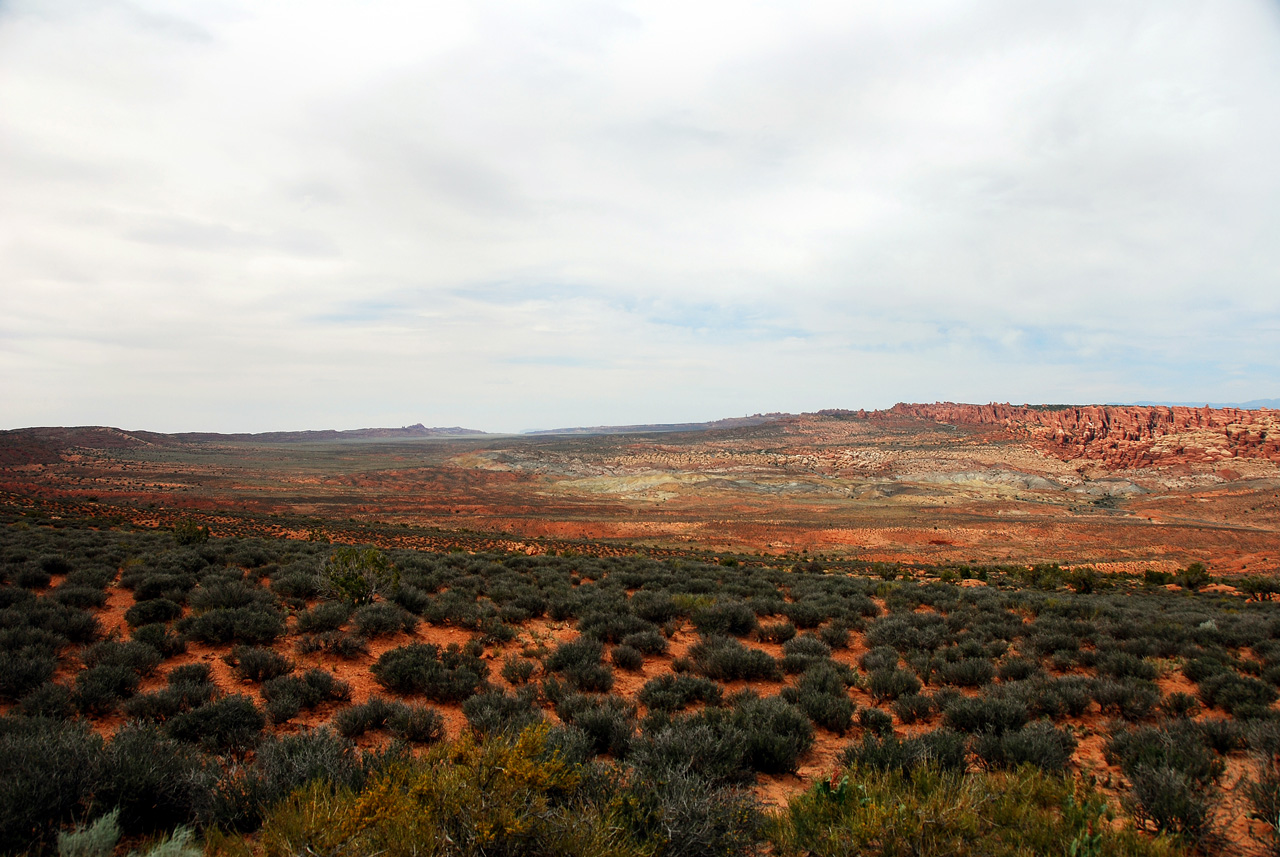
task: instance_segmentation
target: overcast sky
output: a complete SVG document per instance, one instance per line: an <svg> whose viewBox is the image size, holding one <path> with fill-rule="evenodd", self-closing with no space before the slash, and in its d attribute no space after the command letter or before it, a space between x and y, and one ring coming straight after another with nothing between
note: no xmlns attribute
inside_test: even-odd
<svg viewBox="0 0 1280 857"><path fill-rule="evenodd" d="M1280 394L1280 3L1237 0L754 3L316 2L0 0L0 426L99 424L160 430L248 431L425 424L507 431L561 426L702 420L760 412L889 406L897 401L1092 402L1146 400L1240 401Z"/></svg>

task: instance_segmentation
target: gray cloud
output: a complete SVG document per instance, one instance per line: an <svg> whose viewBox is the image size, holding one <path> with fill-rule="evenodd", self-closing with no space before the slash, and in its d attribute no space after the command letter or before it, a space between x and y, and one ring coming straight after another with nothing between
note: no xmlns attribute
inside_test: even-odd
<svg viewBox="0 0 1280 857"><path fill-rule="evenodd" d="M448 6L317 2L305 8L215 0L179 8L163 3L23 2L0 8L0 383L8 424L107 423L157 428L242 430L419 422L501 428L710 418L757 411L888 405L899 399L1058 401L1274 397L1280 378L1280 164L1280 10L1263 1L1075 3L773 4L485 3Z"/></svg>

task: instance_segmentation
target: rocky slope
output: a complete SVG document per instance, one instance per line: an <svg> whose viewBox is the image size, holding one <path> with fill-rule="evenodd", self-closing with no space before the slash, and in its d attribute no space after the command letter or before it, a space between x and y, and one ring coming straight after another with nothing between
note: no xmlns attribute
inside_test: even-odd
<svg viewBox="0 0 1280 857"><path fill-rule="evenodd" d="M1232 459L1260 459L1280 463L1280 411L1151 406L1015 406L1007 404L972 405L951 403L899 404L890 409L867 414L872 419L912 417L959 425L1000 427L1012 438L1027 439L1042 451L1065 460L1089 459L1116 469L1185 463L1230 465Z"/></svg>

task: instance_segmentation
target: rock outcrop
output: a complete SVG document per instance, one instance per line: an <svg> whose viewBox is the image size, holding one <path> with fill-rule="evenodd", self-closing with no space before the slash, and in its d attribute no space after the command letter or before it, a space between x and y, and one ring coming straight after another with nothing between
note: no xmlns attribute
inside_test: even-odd
<svg viewBox="0 0 1280 857"><path fill-rule="evenodd" d="M1086 459L1100 462L1113 469L1180 463L1216 463L1239 459L1262 459L1280 463L1280 411L1215 408L1092 405L1088 406L1015 406L1008 404L972 405L949 403L899 404L888 410L869 413L868 418L912 417L950 424L1000 427L1012 437L1028 439L1038 448L1065 460Z"/></svg>

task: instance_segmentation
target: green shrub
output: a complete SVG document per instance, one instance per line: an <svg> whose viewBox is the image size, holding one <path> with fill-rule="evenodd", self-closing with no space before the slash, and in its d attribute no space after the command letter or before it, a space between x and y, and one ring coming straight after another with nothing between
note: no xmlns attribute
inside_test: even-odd
<svg viewBox="0 0 1280 857"><path fill-rule="evenodd" d="M870 732L863 735L859 743L849 745L840 753L839 764L843 767L853 767L861 770L892 771L909 774L918 768L931 767L936 769L963 772L965 768L964 737L947 729L939 729L913 738L901 739L891 733L878 736Z"/></svg>
<svg viewBox="0 0 1280 857"><path fill-rule="evenodd" d="M1198 689L1200 698L1206 706L1220 708L1231 714L1251 713L1257 709L1269 707L1277 698L1277 692L1274 687L1257 679L1228 672L1221 672L1200 680Z"/></svg>
<svg viewBox="0 0 1280 857"><path fill-rule="evenodd" d="M107 666L120 666L130 669L139 677L146 677L151 675L163 660L161 654L150 645L134 640L124 642L106 641L96 644L85 651L81 658L88 667Z"/></svg>
<svg viewBox="0 0 1280 857"><path fill-rule="evenodd" d="M26 647L16 650L0 650L0 700L14 701L24 696L49 681L56 671L58 662L56 656L36 647Z"/></svg>
<svg viewBox="0 0 1280 857"><path fill-rule="evenodd" d="M505 680L514 685L522 685L530 681L536 669L536 664L531 660L515 656L508 656L503 663L501 674Z"/></svg>
<svg viewBox="0 0 1280 857"><path fill-rule="evenodd" d="M99 783L94 796L96 805L118 807L120 825L127 834L153 833L196 821L207 793L217 776L217 771L198 751L165 735L158 727L148 724L129 724L122 728L106 746Z"/></svg>
<svg viewBox="0 0 1280 857"><path fill-rule="evenodd" d="M1005 772L938 771L923 765L908 775L895 770L864 770L839 783L821 782L788 804L771 835L773 853L781 857L840 854L874 857L965 855L969 854L1008 857L1031 854L1112 857L1169 857L1182 851L1165 839L1145 837L1111 824L1105 797L1077 782L1028 768Z"/></svg>
<svg viewBox="0 0 1280 857"><path fill-rule="evenodd" d="M320 633L339 630L351 617L354 607L347 601L327 601L297 615L295 629L299 633Z"/></svg>
<svg viewBox="0 0 1280 857"><path fill-rule="evenodd" d="M98 664L77 674L73 699L78 710L85 714L101 716L112 713L122 701L132 696L136 691L139 681L139 675L128 666L113 664Z"/></svg>
<svg viewBox="0 0 1280 857"><path fill-rule="evenodd" d="M412 632L418 623L418 617L396 605L384 602L362 605L356 609L353 618L355 630L360 636L371 639L403 632Z"/></svg>
<svg viewBox="0 0 1280 857"><path fill-rule="evenodd" d="M469 645L464 648L452 643L444 650L433 644L417 643L386 651L371 668L374 677L385 689L402 694L420 694L438 702L459 702L478 692L486 686L489 667L479 656L479 647Z"/></svg>
<svg viewBox="0 0 1280 857"><path fill-rule="evenodd" d="M59 857L111 857L121 833L117 820L119 813L118 809L99 817L89 825L78 825L74 831L62 831L57 834L57 849Z"/></svg>
<svg viewBox="0 0 1280 857"><path fill-rule="evenodd" d="M0 853L11 854L42 851L53 844L57 830L81 815L91 796L102 765L103 741L82 723L60 723L48 720L6 717L0 719L0 793Z"/></svg>
<svg viewBox="0 0 1280 857"><path fill-rule="evenodd" d="M740 601L720 603L694 611L691 618L695 626L703 636L745 636L756 630L758 623L754 611L746 604Z"/></svg>
<svg viewBox="0 0 1280 857"><path fill-rule="evenodd" d="M217 752L248 749L266 725L265 717L248 696L234 695L219 699L173 717L166 724L167 731L174 738L201 746L209 750Z"/></svg>
<svg viewBox="0 0 1280 857"><path fill-rule="evenodd" d="M462 705L463 712L471 729L482 735L496 734L517 735L528 727L541 723L544 719L535 694L526 692L511 694L498 690L490 690L470 697Z"/></svg>
<svg viewBox="0 0 1280 857"><path fill-rule="evenodd" d="M18 711L29 717L41 717L59 720L69 720L75 716L77 709L71 690L65 686L50 681L34 689L21 699L18 705Z"/></svg>
<svg viewBox="0 0 1280 857"><path fill-rule="evenodd" d="M124 617L129 626L135 628L142 625L157 623L165 623L181 617L183 610L182 605L166 598L156 598L149 600L139 601L127 610Z"/></svg>
<svg viewBox="0 0 1280 857"><path fill-rule="evenodd" d="M638 695L637 700L651 711L660 711L671 712L684 709L692 704L701 702L713 706L721 705L723 693L721 686L716 682L701 676L673 674L664 674L645 683Z"/></svg>
<svg viewBox="0 0 1280 857"><path fill-rule="evenodd" d="M959 697L952 699L944 711L944 720L947 726L959 732L970 733L988 733L1000 734L1021 729L1029 720L1029 713L1024 702L1015 698L985 696L981 697Z"/></svg>
<svg viewBox="0 0 1280 857"><path fill-rule="evenodd" d="M634 649L645 655L662 655L668 650L668 642L661 632L654 630L645 630L629 634L622 638L621 643Z"/></svg>
<svg viewBox="0 0 1280 857"><path fill-rule="evenodd" d="M635 730L635 707L629 703L614 696L595 697L582 694L573 694L565 697L556 706L557 713L563 721L581 730L586 735L593 753L607 753L619 759L625 757L630 749Z"/></svg>
<svg viewBox="0 0 1280 857"><path fill-rule="evenodd" d="M276 611L257 608L240 607L227 609L214 609L200 615L187 617L179 622L179 628L191 638L210 645L224 645L236 642L252 645L266 645L272 643L286 631L284 621Z"/></svg>
<svg viewBox="0 0 1280 857"><path fill-rule="evenodd" d="M985 767L993 769L1009 769L1024 764L1030 764L1050 773L1059 773L1065 771L1074 753L1077 743L1070 730L1054 728L1051 724L1040 721L1018 730L999 733L987 732L977 735L973 742L973 749L977 757Z"/></svg>
<svg viewBox="0 0 1280 857"><path fill-rule="evenodd" d="M325 594L358 605L371 603L376 595L392 593L399 583L399 572L387 557L380 550L371 547L362 549L351 547L341 547L329 557L319 575L320 587Z"/></svg>
<svg viewBox="0 0 1280 857"><path fill-rule="evenodd" d="M270 649L238 645L233 647L231 653L226 659L236 677L242 680L261 682L291 673L296 666L292 661Z"/></svg>
<svg viewBox="0 0 1280 857"><path fill-rule="evenodd" d="M1160 702L1161 696L1158 687L1153 683L1142 679L1128 678L1123 679L1101 678L1094 682L1092 692L1103 713L1108 715L1119 716L1127 720L1140 720L1151 716Z"/></svg>
<svg viewBox="0 0 1280 857"><path fill-rule="evenodd" d="M611 662L618 668L630 671L636 671L642 669L644 662L644 655L639 651L625 644L619 644L613 648L610 654Z"/></svg>
<svg viewBox="0 0 1280 857"><path fill-rule="evenodd" d="M799 709L777 696L761 698L745 691L733 700L732 724L746 735L746 757L753 770L773 774L794 772L800 759L813 744L813 728L808 717Z"/></svg>
<svg viewBox="0 0 1280 857"><path fill-rule="evenodd" d="M995 667L990 659L983 657L963 658L953 662L944 662L938 666L938 676L941 682L945 684L963 687L980 687L991 683L995 676Z"/></svg>
<svg viewBox="0 0 1280 857"><path fill-rule="evenodd" d="M900 658L898 651L890 646L879 646L870 650L861 657L860 666L869 673L874 672L887 671L897 669Z"/></svg>
<svg viewBox="0 0 1280 857"><path fill-rule="evenodd" d="M796 637L797 629L790 621L759 626L757 635L761 641L774 643L783 644Z"/></svg>
<svg viewBox="0 0 1280 857"><path fill-rule="evenodd" d="M1175 834L1192 842L1203 842L1212 831L1211 819L1213 811L1220 798L1216 790L1196 781L1181 771L1167 766L1140 766L1130 774L1131 790L1128 802L1135 817L1139 822L1161 832Z"/></svg>
<svg viewBox="0 0 1280 857"><path fill-rule="evenodd" d="M877 708L866 707L858 710L858 722L864 729L873 734L883 736L893 733L893 723L891 715Z"/></svg>
<svg viewBox="0 0 1280 857"><path fill-rule="evenodd" d="M782 698L804 712L815 725L842 735L852 728L852 719L856 707L849 697L845 684L835 669L820 662L805 672L795 686L786 688L781 693Z"/></svg>
<svg viewBox="0 0 1280 857"><path fill-rule="evenodd" d="M134 630L130 638L134 641L148 645L156 649L165 659L186 652L186 641L184 637L174 632L165 625L159 623L138 626Z"/></svg>
<svg viewBox="0 0 1280 857"><path fill-rule="evenodd" d="M781 671L776 660L763 651L747 647L732 637L713 637L703 639L690 648L689 655L697 671L708 678L724 681L747 680L762 680L777 681L781 679Z"/></svg>
<svg viewBox="0 0 1280 857"><path fill-rule="evenodd" d="M903 724L911 724L929 719L936 710L933 698L917 693L898 697L893 703L891 707L894 713Z"/></svg>
<svg viewBox="0 0 1280 857"><path fill-rule="evenodd" d="M872 696L876 701L893 700L905 695L918 694L922 686L920 681L913 672L903 669L873 671L869 677L868 688Z"/></svg>

